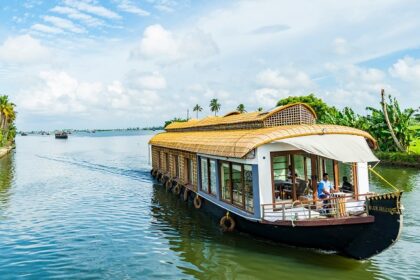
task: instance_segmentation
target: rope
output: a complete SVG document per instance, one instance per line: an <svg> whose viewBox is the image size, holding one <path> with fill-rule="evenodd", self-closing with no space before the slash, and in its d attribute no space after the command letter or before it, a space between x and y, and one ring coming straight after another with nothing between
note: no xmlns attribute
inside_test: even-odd
<svg viewBox="0 0 420 280"><path fill-rule="evenodd" d="M369 165L368 168L370 171L378 177L385 182L390 186L396 190L397 191L401 191L398 188L388 181L378 173Z"/></svg>

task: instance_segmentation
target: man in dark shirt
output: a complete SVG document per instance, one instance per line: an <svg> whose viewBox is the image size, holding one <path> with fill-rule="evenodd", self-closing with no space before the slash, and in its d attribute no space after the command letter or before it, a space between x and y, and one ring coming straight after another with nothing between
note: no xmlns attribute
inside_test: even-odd
<svg viewBox="0 0 420 280"><path fill-rule="evenodd" d="M353 192L353 186L349 181L348 183L348 179L347 176L344 176L343 178L342 191L345 192L350 193L348 192Z"/></svg>

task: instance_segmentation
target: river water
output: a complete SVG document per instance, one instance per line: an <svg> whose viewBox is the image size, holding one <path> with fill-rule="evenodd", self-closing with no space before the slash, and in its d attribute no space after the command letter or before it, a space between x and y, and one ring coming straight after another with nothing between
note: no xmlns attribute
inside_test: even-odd
<svg viewBox="0 0 420 280"><path fill-rule="evenodd" d="M0 160L0 279L49 279L53 278L76 279L144 279L153 278L176 279L220 279L224 278L251 279L420 279L420 172L412 169L377 168L385 177L405 191L403 199L405 210L403 234L398 242L390 249L367 261L356 261L329 253L281 246L240 233L223 234L218 230L217 222L199 211L192 210L186 205L154 184L149 174L150 169L146 143L152 135L133 132L128 135L117 135L97 133L93 136L73 135L67 140L55 140L53 136L30 136L17 138L17 150ZM375 178L371 178L373 190L382 192L390 189Z"/></svg>

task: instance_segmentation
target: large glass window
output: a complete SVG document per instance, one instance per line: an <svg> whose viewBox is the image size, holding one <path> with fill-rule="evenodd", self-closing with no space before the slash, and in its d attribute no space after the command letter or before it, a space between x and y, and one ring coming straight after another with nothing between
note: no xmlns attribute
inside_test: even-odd
<svg viewBox="0 0 420 280"><path fill-rule="evenodd" d="M234 163L222 162L220 166L221 198L225 201L233 204L237 206L250 212L253 212L253 188L252 165L247 165Z"/></svg>
<svg viewBox="0 0 420 280"><path fill-rule="evenodd" d="M353 168L352 164L344 163L340 162L338 163L339 177L339 182L340 190L344 192L351 193L355 192L354 191L354 181Z"/></svg>
<svg viewBox="0 0 420 280"><path fill-rule="evenodd" d="M216 161L211 159L204 158L200 158L201 174L201 190L207 193L214 195L216 195Z"/></svg>
<svg viewBox="0 0 420 280"><path fill-rule="evenodd" d="M242 198L243 193L242 174L242 166L238 164L232 164L232 177L233 191L232 189L233 197L233 203L240 206L243 204L243 196Z"/></svg>
<svg viewBox="0 0 420 280"><path fill-rule="evenodd" d="M221 195L221 198L226 201L230 201L231 199L231 192L230 194L231 188L230 170L230 166L229 163L222 163L220 166Z"/></svg>
<svg viewBox="0 0 420 280"><path fill-rule="evenodd" d="M287 179L287 169L288 157L286 156L274 156L272 160L273 176L275 181L276 180L281 180L286 181Z"/></svg>
<svg viewBox="0 0 420 280"><path fill-rule="evenodd" d="M216 161L214 160L209 160L210 164L209 166L210 174L210 184L209 182L210 189L210 193L214 195L216 195L216 171L217 173L216 166Z"/></svg>
<svg viewBox="0 0 420 280"><path fill-rule="evenodd" d="M206 158L201 158L201 190L208 193L209 191L209 181L208 174L209 176L208 169L208 162Z"/></svg>
<svg viewBox="0 0 420 280"><path fill-rule="evenodd" d="M245 209L250 212L253 212L253 185L252 166L250 165L244 165L244 183L245 203Z"/></svg>

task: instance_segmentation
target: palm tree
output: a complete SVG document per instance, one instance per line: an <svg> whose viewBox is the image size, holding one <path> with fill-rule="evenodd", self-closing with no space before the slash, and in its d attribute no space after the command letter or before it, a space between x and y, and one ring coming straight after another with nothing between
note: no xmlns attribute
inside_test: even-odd
<svg viewBox="0 0 420 280"><path fill-rule="evenodd" d="M202 111L204 109L198 104L196 104L193 109L194 112L196 112L196 117L198 120L198 113Z"/></svg>
<svg viewBox="0 0 420 280"><path fill-rule="evenodd" d="M16 105L10 102L9 103L8 96L4 95L0 97L0 127L3 137L1 142L3 142L0 144L4 145L5 141L9 140L9 127L13 127L13 123L16 117L15 106Z"/></svg>
<svg viewBox="0 0 420 280"><path fill-rule="evenodd" d="M239 104L236 109L238 112L242 113L246 112L244 104Z"/></svg>
<svg viewBox="0 0 420 280"><path fill-rule="evenodd" d="M217 114L218 111L219 113L221 106L221 105L218 101L218 99L212 99L210 102L210 110L215 113L215 117Z"/></svg>

